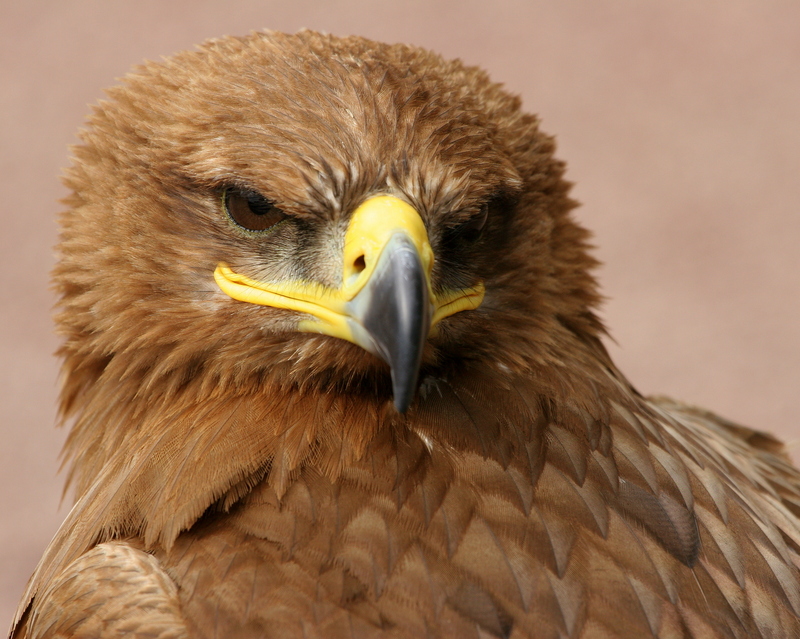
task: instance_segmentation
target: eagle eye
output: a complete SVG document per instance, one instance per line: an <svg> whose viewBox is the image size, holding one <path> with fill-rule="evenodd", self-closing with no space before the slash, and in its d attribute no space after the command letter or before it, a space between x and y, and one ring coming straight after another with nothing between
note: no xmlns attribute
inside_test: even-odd
<svg viewBox="0 0 800 639"><path fill-rule="evenodd" d="M480 237L485 227L488 215L489 206L486 204L481 207L479 212L459 227L459 234L462 240L471 243L477 241Z"/></svg>
<svg viewBox="0 0 800 639"><path fill-rule="evenodd" d="M242 191L234 189L225 189L223 197L225 211L232 221L238 226L248 231L255 232L261 232L268 231L286 218L286 214L271 202L256 192L250 191Z"/></svg>
<svg viewBox="0 0 800 639"><path fill-rule="evenodd" d="M467 245L475 243L481 236L485 227L488 215L489 208L489 204L484 204L479 211L466 221L454 227L447 228L445 231L445 242L448 244L454 244Z"/></svg>

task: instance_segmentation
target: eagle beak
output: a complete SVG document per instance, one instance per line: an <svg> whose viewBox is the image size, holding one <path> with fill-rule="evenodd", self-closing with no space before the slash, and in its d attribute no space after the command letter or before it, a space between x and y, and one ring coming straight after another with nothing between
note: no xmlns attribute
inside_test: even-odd
<svg viewBox="0 0 800 639"><path fill-rule="evenodd" d="M442 319L459 311L478 308L484 296L484 285L434 295L431 284L434 257L423 221L415 209L405 202L393 196L382 195L369 198L353 212L344 240L342 286L338 289L331 289L312 282L259 282L236 273L224 264L219 264L213 276L222 290L236 300L298 311L313 317L299 320L297 328L301 331L322 333L350 341L379 357L390 365L395 407L405 413L414 396L425 342L433 327Z"/></svg>
<svg viewBox="0 0 800 639"><path fill-rule="evenodd" d="M398 411L405 412L415 392L422 354L429 333L433 313L430 277L434 259L424 225L418 213L406 203L392 196L377 196L365 201L353 214L345 237L343 293L350 300L347 305L352 341L386 361L391 369L394 402Z"/></svg>

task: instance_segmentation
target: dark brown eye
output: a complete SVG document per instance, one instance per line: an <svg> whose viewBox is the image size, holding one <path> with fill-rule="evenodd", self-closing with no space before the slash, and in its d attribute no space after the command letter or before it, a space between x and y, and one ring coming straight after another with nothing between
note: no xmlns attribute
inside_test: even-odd
<svg viewBox="0 0 800 639"><path fill-rule="evenodd" d="M465 222L457 226L446 230L445 235L446 241L462 244L470 244L476 242L480 237L486 224L489 206L485 204L478 212Z"/></svg>
<svg viewBox="0 0 800 639"><path fill-rule="evenodd" d="M479 212L459 227L459 234L464 242L476 242L480 237L486 224L489 209L488 205L484 205Z"/></svg>
<svg viewBox="0 0 800 639"><path fill-rule="evenodd" d="M261 232L269 230L287 217L284 213L271 202L259 194L251 191L240 191L232 189L227 189L224 194L224 202L226 211L229 216L238 226L253 232Z"/></svg>

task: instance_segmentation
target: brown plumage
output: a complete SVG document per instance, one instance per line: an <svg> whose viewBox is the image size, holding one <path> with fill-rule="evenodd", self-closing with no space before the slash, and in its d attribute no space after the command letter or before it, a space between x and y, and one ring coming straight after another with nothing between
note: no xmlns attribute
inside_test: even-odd
<svg viewBox="0 0 800 639"><path fill-rule="evenodd" d="M800 476L774 438L669 400L638 395L603 349L587 234L569 215L573 206L553 142L511 96L477 70L412 47L302 32L225 38L136 70L94 112L66 180L73 192L62 218L61 260L55 271L63 361L62 414L73 422L66 449L77 503L46 552L19 607L14 637L281 637L787 638L800 636ZM309 282L320 297L346 288L348 267L372 269L367 253L348 263L345 233L356 225L353 212L378 193L412 205L435 256L428 276L433 309L448 292L486 287L482 303L443 318L420 344L421 363L403 368L368 341L307 332L308 313L233 299L214 274L221 263L257 282ZM398 396L400 369L408 371L409 407Z"/></svg>

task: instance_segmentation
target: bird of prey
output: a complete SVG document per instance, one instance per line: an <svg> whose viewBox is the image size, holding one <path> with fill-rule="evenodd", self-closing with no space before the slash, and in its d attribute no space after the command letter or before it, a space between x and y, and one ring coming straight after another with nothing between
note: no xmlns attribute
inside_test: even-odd
<svg viewBox="0 0 800 639"><path fill-rule="evenodd" d="M13 637L518 638L800 638L800 475L774 438L665 398L645 398L626 380L605 351L587 232L574 221L565 168L533 115L482 71L418 48L305 32L290 35L266 32L209 41L198 49L137 68L94 109L65 180L71 191L61 221L60 260L54 272L63 363L62 416L72 424L65 452L76 503L34 573L12 629Z"/></svg>

